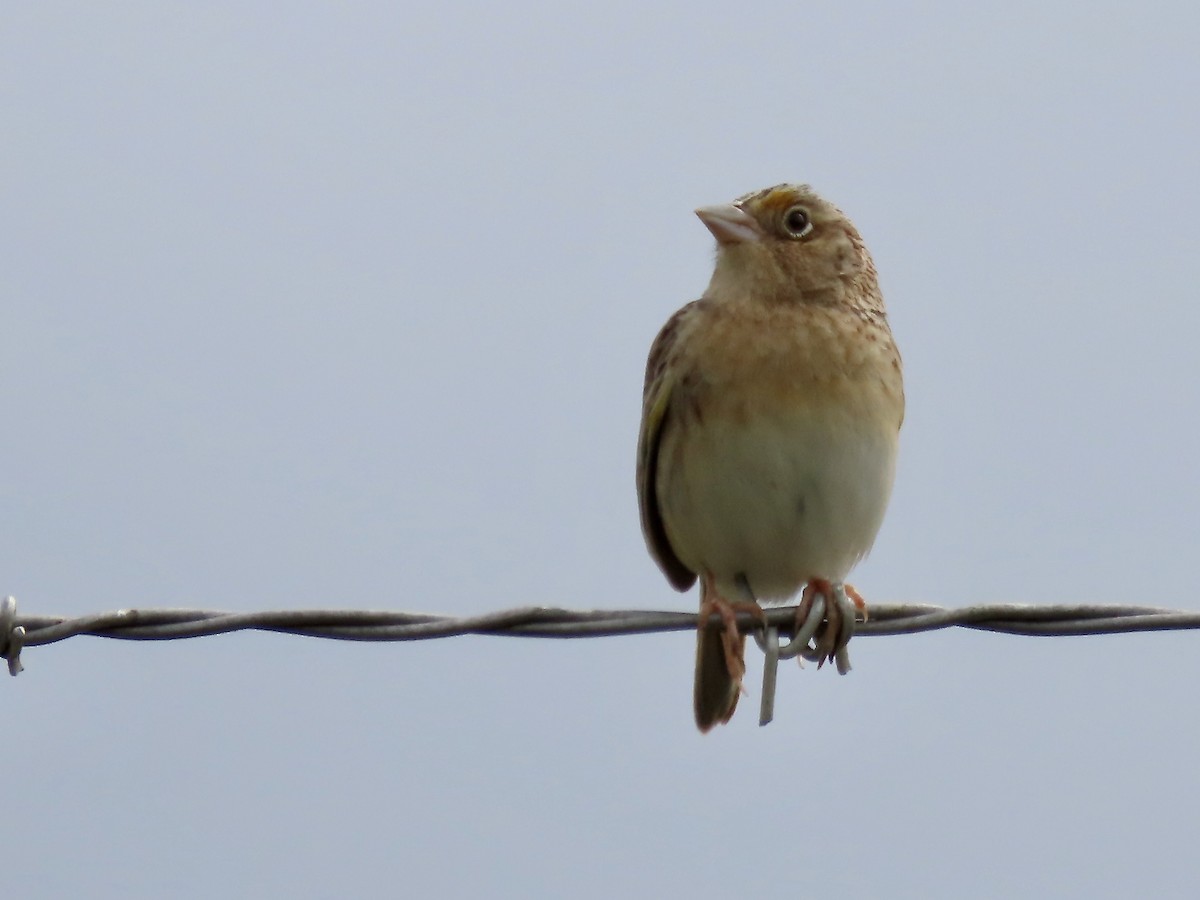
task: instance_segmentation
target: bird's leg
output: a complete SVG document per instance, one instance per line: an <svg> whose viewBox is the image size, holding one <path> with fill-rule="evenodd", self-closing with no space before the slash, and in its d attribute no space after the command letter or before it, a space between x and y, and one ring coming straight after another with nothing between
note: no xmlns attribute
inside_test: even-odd
<svg viewBox="0 0 1200 900"><path fill-rule="evenodd" d="M731 677L741 690L742 680L745 673L744 653L741 634L736 617L739 612L749 613L765 626L765 613L754 600L729 601L722 597L717 590L712 576L705 574L705 588L699 614L700 628L709 627L708 620L714 613L720 616L722 623L722 641L727 669Z"/></svg>
<svg viewBox="0 0 1200 900"><path fill-rule="evenodd" d="M745 670L745 664L739 653L739 641L740 633L737 626L736 613L728 602L716 596L710 596L702 602L700 610L701 627L709 627L707 623L713 613L719 614L722 621L722 645L724 650L726 665L730 675L740 687Z"/></svg>

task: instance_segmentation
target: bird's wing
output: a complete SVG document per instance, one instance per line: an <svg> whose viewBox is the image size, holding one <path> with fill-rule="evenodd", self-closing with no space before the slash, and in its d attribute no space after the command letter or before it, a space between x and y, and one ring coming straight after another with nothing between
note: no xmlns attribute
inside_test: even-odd
<svg viewBox="0 0 1200 900"><path fill-rule="evenodd" d="M667 321L654 340L648 357L643 396L643 410L638 444L637 467L637 486L642 528L648 549L672 585L680 591L687 591L696 581L696 574L681 562L671 545L664 526L657 493L658 457L662 436L672 421L672 394L678 374L677 368L668 365L683 325L690 316L695 315L704 301L695 301L684 306Z"/></svg>

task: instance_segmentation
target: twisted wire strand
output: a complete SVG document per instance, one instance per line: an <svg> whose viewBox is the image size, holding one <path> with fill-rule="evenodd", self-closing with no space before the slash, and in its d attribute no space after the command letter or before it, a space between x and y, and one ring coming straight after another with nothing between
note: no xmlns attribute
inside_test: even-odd
<svg viewBox="0 0 1200 900"><path fill-rule="evenodd" d="M20 671L20 647L46 645L79 635L125 640L172 640L251 630L351 641L400 641L437 639L469 634L568 639L692 630L699 624L695 613L654 610L574 610L544 607L525 607L466 617L407 612L356 610L284 610L241 613L194 609L127 609L80 617L15 615L15 601L9 597L0 608L0 655L9 660L11 672ZM1141 606L992 604L953 608L924 604L872 604L868 621L857 626L857 635L909 634L956 627L1018 635L1047 636L1109 634L1149 631L1200 629L1200 612ZM767 609L765 621L787 635L795 625L795 606ZM747 614L738 614L739 625L747 633L761 624Z"/></svg>

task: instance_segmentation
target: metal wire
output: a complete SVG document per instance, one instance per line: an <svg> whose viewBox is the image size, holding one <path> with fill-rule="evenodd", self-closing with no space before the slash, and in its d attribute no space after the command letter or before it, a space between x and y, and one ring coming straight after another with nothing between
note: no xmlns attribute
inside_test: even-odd
<svg viewBox="0 0 1200 900"><path fill-rule="evenodd" d="M0 603L0 655L8 660L11 675L21 671L20 648L48 644L79 635L126 640L172 640L249 630L267 631L339 640L370 641L428 640L469 634L548 638L580 638L692 630L700 624L695 613L646 610L604 610L580 611L557 608L526 607L468 617L402 612L341 610L288 610L239 613L192 609L127 609L76 618L16 615L16 601L10 597ZM1039 606L1003 604L948 608L924 604L872 604L868 621L857 626L857 635L896 635L959 627L1009 634L1045 636L1108 634L1147 631L1200 629L1200 612L1138 606L1072 605ZM767 609L766 623L789 635L795 623L795 606ZM739 625L746 633L764 624L747 614L738 614Z"/></svg>

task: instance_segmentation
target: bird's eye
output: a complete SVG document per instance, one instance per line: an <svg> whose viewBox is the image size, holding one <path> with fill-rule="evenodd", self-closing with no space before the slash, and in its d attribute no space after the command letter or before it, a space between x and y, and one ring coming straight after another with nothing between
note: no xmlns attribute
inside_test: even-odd
<svg viewBox="0 0 1200 900"><path fill-rule="evenodd" d="M791 238L802 238L809 234L813 228L808 212L803 206L792 206L783 217L783 227Z"/></svg>

